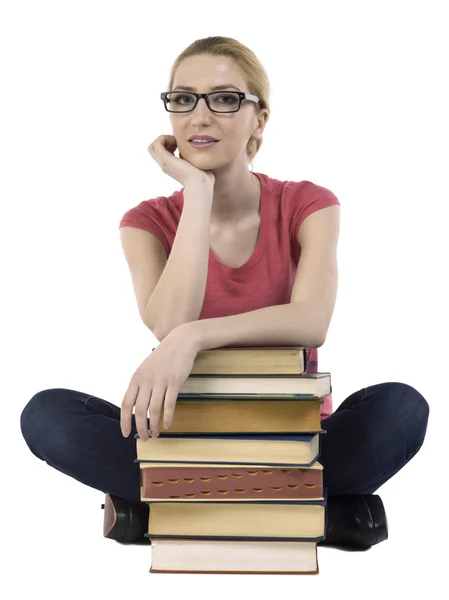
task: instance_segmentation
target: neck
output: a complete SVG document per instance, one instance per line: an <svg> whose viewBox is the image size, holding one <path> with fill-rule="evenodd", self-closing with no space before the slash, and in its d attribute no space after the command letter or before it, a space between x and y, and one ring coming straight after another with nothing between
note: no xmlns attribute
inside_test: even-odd
<svg viewBox="0 0 449 600"><path fill-rule="evenodd" d="M223 172L214 170L215 179L214 188L213 203L211 213L211 225L235 225L254 217L258 215L260 203L260 183L258 177L250 172L245 164L242 168L238 168L236 164L232 168Z"/></svg>

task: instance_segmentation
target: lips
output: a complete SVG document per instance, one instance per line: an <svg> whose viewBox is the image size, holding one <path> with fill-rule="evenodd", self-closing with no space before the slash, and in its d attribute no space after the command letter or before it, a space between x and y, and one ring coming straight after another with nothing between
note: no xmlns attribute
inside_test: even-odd
<svg viewBox="0 0 449 600"><path fill-rule="evenodd" d="M187 141L192 142L192 140L199 140L203 142L215 142L220 141L215 138L209 136L199 135L197 136L193 136Z"/></svg>
<svg viewBox="0 0 449 600"><path fill-rule="evenodd" d="M193 141L189 141L189 145L193 148L196 149L201 149L201 150L210 148L214 147L218 142L219 141L215 141L211 140L213 141L203 141L197 142Z"/></svg>

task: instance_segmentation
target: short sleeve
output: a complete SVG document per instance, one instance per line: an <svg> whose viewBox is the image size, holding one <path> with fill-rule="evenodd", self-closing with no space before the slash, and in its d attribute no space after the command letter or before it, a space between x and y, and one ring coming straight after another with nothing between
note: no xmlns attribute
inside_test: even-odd
<svg viewBox="0 0 449 600"><path fill-rule="evenodd" d="M293 208L293 217L291 223L291 227L290 234L292 242L297 245L297 237L299 228L303 221L311 214L323 208L334 205L341 205L335 194L328 189L310 182L305 182L307 185L298 186L297 192L293 194L297 197L292 198Z"/></svg>
<svg viewBox="0 0 449 600"><path fill-rule="evenodd" d="M161 209L161 202L164 198L154 198L156 199L142 201L141 203L127 211L123 216L119 224L119 228L126 226L133 227L147 231L153 234L159 239L163 246L168 257L171 250L167 235L168 231L167 229L168 225L164 218L164 213Z"/></svg>

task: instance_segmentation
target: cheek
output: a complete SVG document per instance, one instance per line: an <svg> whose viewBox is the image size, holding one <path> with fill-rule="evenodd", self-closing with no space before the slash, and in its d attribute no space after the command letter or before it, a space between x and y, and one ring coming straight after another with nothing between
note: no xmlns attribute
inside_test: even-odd
<svg viewBox="0 0 449 600"><path fill-rule="evenodd" d="M250 137L253 130L252 124L248 118L241 118L237 123L237 120L233 129L234 132L233 137L235 138L236 142L239 146L245 145Z"/></svg>
<svg viewBox="0 0 449 600"><path fill-rule="evenodd" d="M171 127L172 131L172 135L174 135L176 139L181 139L182 137L182 133L183 129L181 125L177 119L170 118Z"/></svg>

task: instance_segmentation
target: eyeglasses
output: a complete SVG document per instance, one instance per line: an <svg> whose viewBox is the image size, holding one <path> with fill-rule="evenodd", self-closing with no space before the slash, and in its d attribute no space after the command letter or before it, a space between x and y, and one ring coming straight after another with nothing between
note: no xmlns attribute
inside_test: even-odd
<svg viewBox="0 0 449 600"><path fill-rule="evenodd" d="M199 94L191 92L167 92L161 93L161 99L163 100L165 108L168 112L185 113L193 111L197 105L200 98L204 98L208 107L212 112L221 113L230 113L239 111L241 105L244 100L248 100L256 103L260 102L257 96L247 93L231 91L221 91L219 92L212 92Z"/></svg>

